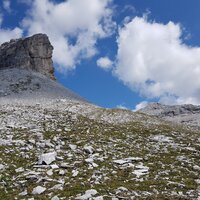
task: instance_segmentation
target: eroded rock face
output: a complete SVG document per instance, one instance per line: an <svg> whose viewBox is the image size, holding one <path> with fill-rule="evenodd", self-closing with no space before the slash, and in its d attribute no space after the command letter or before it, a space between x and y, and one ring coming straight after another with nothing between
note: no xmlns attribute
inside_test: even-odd
<svg viewBox="0 0 200 200"><path fill-rule="evenodd" d="M198 105L184 104L186 105L163 105L159 103L149 103L146 107L138 111L149 115L153 115L165 120L172 121L178 123L180 123L190 125L195 125L199 126L200 124L200 106Z"/></svg>
<svg viewBox="0 0 200 200"><path fill-rule="evenodd" d="M53 62L52 59L53 47L50 42L46 34L37 34L30 37L22 39L12 40L9 42L3 43L0 47L0 69L11 68L17 68L31 70L38 72L47 76L51 78L51 79L55 79L54 74Z"/></svg>
<svg viewBox="0 0 200 200"><path fill-rule="evenodd" d="M143 112L151 115L155 115L161 117L173 117L183 115L200 114L200 106L192 105L193 104L175 105L163 105L159 103L149 103L146 107L140 110L140 112Z"/></svg>

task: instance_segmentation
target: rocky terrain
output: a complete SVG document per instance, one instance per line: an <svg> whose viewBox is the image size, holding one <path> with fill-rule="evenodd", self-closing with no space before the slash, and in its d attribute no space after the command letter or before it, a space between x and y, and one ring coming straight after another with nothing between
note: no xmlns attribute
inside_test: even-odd
<svg viewBox="0 0 200 200"><path fill-rule="evenodd" d="M149 103L146 107L140 110L140 112L145 113L149 115L157 116L158 118L170 121L187 125L199 127L200 125L200 106L193 105L189 104L183 105L173 105L171 106L167 105L163 105L159 103Z"/></svg>
<svg viewBox="0 0 200 200"><path fill-rule="evenodd" d="M166 120L165 110L171 108L156 104L160 108L155 110L153 105L137 112L119 109L104 109L89 103L82 98L50 79L49 75L36 70L24 69L19 67L0 69L0 180L0 199L58 200L71 199L85 200L89 199L100 200L109 199L113 200L126 199L200 199L200 134L198 123L176 123ZM178 109L177 113L168 117L191 115L191 108L197 119L198 107L194 109L191 105L189 111Z"/></svg>
<svg viewBox="0 0 200 200"><path fill-rule="evenodd" d="M85 101L83 98L69 90L69 89L64 88L63 86L52 80L42 74L33 71L15 68L10 68L12 69L4 69L0 70L0 94L1 102L4 101L8 102L9 101L17 101L21 100L22 101L33 102L37 103L37 102L42 100L43 101L46 99L57 99L61 98L72 99L78 100Z"/></svg>

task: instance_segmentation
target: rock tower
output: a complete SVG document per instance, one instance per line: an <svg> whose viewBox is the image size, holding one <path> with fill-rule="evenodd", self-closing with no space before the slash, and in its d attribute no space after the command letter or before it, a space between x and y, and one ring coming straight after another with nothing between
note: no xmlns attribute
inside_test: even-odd
<svg viewBox="0 0 200 200"><path fill-rule="evenodd" d="M0 71L1 69L12 68L16 68L30 70L38 72L54 80L55 80L54 73L53 63L52 59L53 47L50 42L48 36L45 34L38 34L31 36L31 37L12 40L10 40L10 42L3 43L0 47Z"/></svg>

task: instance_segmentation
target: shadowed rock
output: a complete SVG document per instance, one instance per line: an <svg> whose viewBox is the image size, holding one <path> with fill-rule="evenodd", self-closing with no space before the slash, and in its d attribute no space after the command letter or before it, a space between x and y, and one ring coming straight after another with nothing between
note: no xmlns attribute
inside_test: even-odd
<svg viewBox="0 0 200 200"><path fill-rule="evenodd" d="M50 42L46 34L37 34L30 37L22 39L10 40L10 42L3 43L0 47L0 69L12 68L16 68L30 70L41 73L42 74L54 80L55 80L54 73L53 63L52 59L53 47Z"/></svg>
<svg viewBox="0 0 200 200"><path fill-rule="evenodd" d="M140 110L140 112L143 112L147 114L154 115L161 117L172 117L182 115L196 114L200 114L200 106L190 105L192 104L176 105L163 105L159 103L149 103L146 107Z"/></svg>
<svg viewBox="0 0 200 200"><path fill-rule="evenodd" d="M200 125L200 106L198 105L185 104L183 105L163 105L159 103L150 103L144 108L138 111L149 115L153 115L165 120L173 121L174 122L181 123L189 125Z"/></svg>
<svg viewBox="0 0 200 200"><path fill-rule="evenodd" d="M53 48L49 40L47 35L43 34L37 34L30 37L13 40L5 43L0 46L0 101L7 101L16 100L25 101L25 99L29 101L40 101L45 99L45 101L53 99L65 99L72 100L85 101L83 98L64 87L55 81L54 71L52 58Z"/></svg>

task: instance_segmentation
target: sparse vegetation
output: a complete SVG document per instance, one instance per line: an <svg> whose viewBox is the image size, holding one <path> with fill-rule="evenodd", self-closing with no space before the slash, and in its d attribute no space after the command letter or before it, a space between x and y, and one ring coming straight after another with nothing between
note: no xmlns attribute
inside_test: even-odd
<svg viewBox="0 0 200 200"><path fill-rule="evenodd" d="M21 199L34 197L34 199L50 199L56 196L62 199L75 199L79 195L84 195L85 191L93 189L99 192L93 196L105 199L119 198L120 199L197 199L199 192L200 177L199 176L200 142L199 140L200 132L191 130L187 127L180 126L138 113L133 113L129 111L113 110L114 111L92 107L86 107L92 110L85 112L77 111L79 105L75 106L73 111L69 102L53 102L54 106L46 105L1 105L0 118L1 127L0 134L0 169L1 173L0 178L0 199ZM38 165L38 156L48 152L57 152L56 160L49 165ZM39 195L32 194L33 189L39 185L47 189ZM91 153L85 152L86 145L93 149Z"/></svg>

